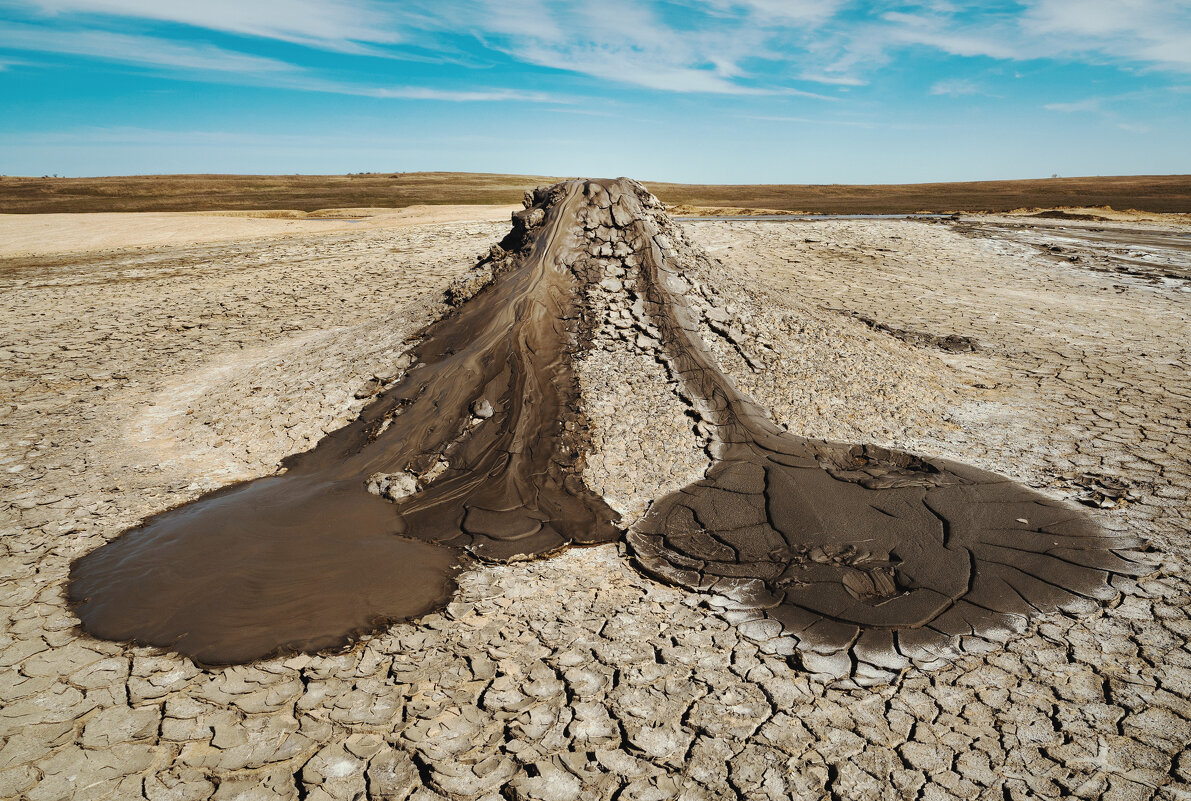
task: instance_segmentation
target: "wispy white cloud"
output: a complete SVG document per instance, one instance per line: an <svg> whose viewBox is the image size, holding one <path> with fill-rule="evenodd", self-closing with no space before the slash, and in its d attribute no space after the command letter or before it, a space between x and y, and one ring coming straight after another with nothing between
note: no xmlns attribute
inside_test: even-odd
<svg viewBox="0 0 1191 801"><path fill-rule="evenodd" d="M1019 51L1014 41L999 34L995 27L990 27L987 20L974 24L960 20L949 14L924 14L920 13L888 12L881 16L888 26L883 32L890 45L923 45L957 56L985 56L998 59L1012 59L1019 56Z"/></svg>
<svg viewBox="0 0 1191 801"><path fill-rule="evenodd" d="M1069 102L1056 102L1044 105L1045 110L1058 112L1069 113L1100 112L1104 101L1102 98L1089 98L1084 100Z"/></svg>
<svg viewBox="0 0 1191 801"><path fill-rule="evenodd" d="M8 24L0 26L0 47L14 50L66 54L119 62L128 64L210 72L260 74L292 71L297 68L284 62L269 58L232 51L206 44L190 44L154 37L93 30L60 30L31 25Z"/></svg>
<svg viewBox="0 0 1191 801"><path fill-rule="evenodd" d="M926 45L955 55L1013 59L1055 58L1106 63L1122 63L1179 71L1191 71L1191 0L1023 0L1021 14L971 12L971 8L955 13L914 14L890 13L883 16L892 24L891 37L896 41Z"/></svg>
<svg viewBox="0 0 1191 801"><path fill-rule="evenodd" d="M834 17L845 4L844 0L697 0L696 4L718 11L727 16L747 15L763 26L783 26L792 24L807 25L821 24Z"/></svg>
<svg viewBox="0 0 1191 801"><path fill-rule="evenodd" d="M813 93L755 80L742 62L765 51L768 34L759 26L742 24L676 29L646 4L623 0L605 0L598 4L571 2L510 4L499 0L482 0L466 25L486 44L522 62L585 75L622 84L669 91L744 95L789 94L822 97Z"/></svg>
<svg viewBox="0 0 1191 801"><path fill-rule="evenodd" d="M541 103L561 103L570 101L546 93L499 88L474 87L464 90L411 86L377 86L324 79L304 68L279 60L229 50L205 44L186 44L156 37L100 31L48 29L40 26L13 24L0 26L0 47L18 50L82 56L161 71L184 77L227 83L388 99L431 100L454 102L482 102L515 101Z"/></svg>
<svg viewBox="0 0 1191 801"><path fill-rule="evenodd" d="M1150 89L1107 96L1095 96L1074 101L1049 103L1043 107L1049 111L1063 113L1088 115L1098 120L1102 127L1112 126L1120 130L1139 135L1149 133L1153 130L1151 125L1139 119L1148 117L1161 93Z"/></svg>
<svg viewBox="0 0 1191 801"><path fill-rule="evenodd" d="M964 0L953 2L911 1L867 19L839 17L825 27L835 37L817 51L826 59L826 73L860 77L889 63L898 52L913 47L961 57L1016 61L1041 59L1116 66L1131 69L1191 73L1191 0L1022 0L1012 5L994 5Z"/></svg>
<svg viewBox="0 0 1191 801"><path fill-rule="evenodd" d="M0 57L0 71L5 71L15 67L41 67L45 65L37 61L34 61L9 55L4 55Z"/></svg>
<svg viewBox="0 0 1191 801"><path fill-rule="evenodd" d="M748 95L771 94L775 91L738 84L715 68L700 69L681 65L657 53L647 53L632 47L623 47L613 44L595 43L579 45L559 45L538 41L518 41L502 47L503 52L534 65L578 73L623 84L686 93L694 92Z"/></svg>
<svg viewBox="0 0 1191 801"><path fill-rule="evenodd" d="M36 8L42 20L66 21L75 27L97 20L110 27L124 20L179 24L246 37L257 37L358 54L394 57L437 51L459 58L458 36L473 36L490 54L502 54L522 63L579 74L614 83L676 92L751 95L780 94L822 98L785 81L767 81L744 66L746 61L764 58L779 62L790 56L771 49L770 42L786 26L820 24L835 12L843 0L686 0L700 24L676 27L648 3L606 0L598 4L569 0L545 3L540 0L460 0L448 4L433 0L407 0L399 4L369 0L202 0L34 0L18 5ZM16 0L0 0L0 5L12 5Z"/></svg>
<svg viewBox="0 0 1191 801"><path fill-rule="evenodd" d="M495 88L479 88L472 90L450 90L422 87L357 87L349 84L321 83L311 82L302 87L310 90L388 99L433 100L455 102L490 102L513 101L540 103L569 103L568 99L547 93Z"/></svg>
<svg viewBox="0 0 1191 801"><path fill-rule="evenodd" d="M65 16L82 14L104 17L127 17L186 25L245 36L269 38L305 45L348 52L380 52L367 46L403 42L404 36L397 5L366 0L142 0L34 0L34 5L47 15Z"/></svg>
<svg viewBox="0 0 1191 801"><path fill-rule="evenodd" d="M854 76L844 75L835 75L823 73L803 72L796 76L800 80L830 85L847 86L861 86L866 85L868 81Z"/></svg>
<svg viewBox="0 0 1191 801"><path fill-rule="evenodd" d="M217 47L170 36L174 24L237 36L245 40L266 39L352 54L423 60L438 58L465 66L490 66L511 58L513 62L584 76L595 82L669 92L753 96L799 96L820 100L839 95L808 91L806 84L820 84L839 94L868 83L871 75L907 50L927 50L965 58L1008 60L1056 59L1115 65L1128 69L1191 73L1191 0L1030 0L992 5L971 0L905 0L892 7L833 0L605 0L451 0L161 0L0 0L0 7L17 8L40 29L41 45L24 48L140 63L168 64L215 72L281 73L293 68L275 59ZM119 36L142 35L150 24L156 46L139 61L112 55ZM535 92L463 87L427 91L447 97L541 97ZM980 92L976 85L954 79L937 81L929 92L954 96ZM71 49L50 46L54 33L72 37ZM88 46L81 35L89 28L98 39ZM21 47L0 40L0 47Z"/></svg>
<svg viewBox="0 0 1191 801"><path fill-rule="evenodd" d="M1191 0L1035 0L1022 18L1021 27L1028 36L1044 39L1065 54L1081 54L1150 65L1154 67L1191 72Z"/></svg>
<svg viewBox="0 0 1191 801"><path fill-rule="evenodd" d="M792 2L785 0L691 0L692 11L722 13L728 24L675 28L646 3L610 0L595 4L573 0L546 3L541 0L463 0L447 4L425 0L410 0L399 5L362 0L297 0L292 4L269 0L247 4L241 0L214 0L200 4L184 0L163 0L149 5L140 0L37 0L44 10L159 20L346 51L393 56L411 44L432 51L456 34L472 35L489 50L532 65L580 74L617 83L667 91L749 95L780 94L822 98L820 94L778 83L765 83L741 64L760 55L782 61L788 56L770 51L768 44L776 29L796 23L810 24L829 19L843 0ZM853 83L843 76L832 83Z"/></svg>
<svg viewBox="0 0 1191 801"><path fill-rule="evenodd" d="M954 78L941 80L932 85L929 91L930 95L953 96L963 96L983 94L982 89L974 82L968 79Z"/></svg>

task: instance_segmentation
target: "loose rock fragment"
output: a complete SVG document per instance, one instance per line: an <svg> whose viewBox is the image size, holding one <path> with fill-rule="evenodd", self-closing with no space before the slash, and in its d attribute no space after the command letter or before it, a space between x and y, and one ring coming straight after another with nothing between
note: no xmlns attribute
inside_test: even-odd
<svg viewBox="0 0 1191 801"><path fill-rule="evenodd" d="M414 494L419 491L420 487L417 477L410 473L402 471L394 473L376 473L369 477L367 488L371 494L381 496L392 501L397 501Z"/></svg>

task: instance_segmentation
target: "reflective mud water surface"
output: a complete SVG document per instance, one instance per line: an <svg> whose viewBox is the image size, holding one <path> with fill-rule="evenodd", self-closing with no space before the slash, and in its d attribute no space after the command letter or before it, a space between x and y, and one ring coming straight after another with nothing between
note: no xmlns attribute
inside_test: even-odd
<svg viewBox="0 0 1191 801"><path fill-rule="evenodd" d="M490 259L493 281L422 333L409 371L353 423L284 463L284 473L224 489L151 519L75 563L69 593L86 630L100 637L171 647L206 663L244 662L283 650L315 650L348 642L354 635L443 606L453 592L453 575L473 559L500 561L546 555L569 545L614 541L621 535L614 512L581 481L587 430L573 371L600 313L587 290L610 262L623 273L624 302L656 343L656 354L711 439L706 477L657 501L626 537L638 567L665 581L732 601L742 630L807 663L866 664L870 675L891 675L913 662L930 662L967 637L1001 638L1033 615L1088 608L1114 595L1109 576L1148 572L1138 539L1104 532L1089 515L982 469L880 448L809 440L787 433L723 374L700 334L701 319L688 300L682 263L695 255L653 197L634 181L571 181L539 190Z"/></svg>

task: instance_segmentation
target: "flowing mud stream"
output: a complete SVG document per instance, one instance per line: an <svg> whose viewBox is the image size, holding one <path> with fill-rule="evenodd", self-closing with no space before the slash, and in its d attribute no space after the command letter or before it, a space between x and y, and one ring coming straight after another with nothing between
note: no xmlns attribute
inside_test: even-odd
<svg viewBox="0 0 1191 801"><path fill-rule="evenodd" d="M456 309L423 331L406 374L350 425L327 436L314 450L286 459L283 473L235 485L149 519L73 564L69 595L86 630L99 637L170 647L207 664L239 663L289 650L311 651L344 644L362 633L442 607L453 594L455 572L474 559L499 562L547 555L570 545L610 542L622 536L615 513L581 480L587 429L574 370L605 310L593 303L593 284L611 261L622 271L624 300L711 440L712 463L702 480L658 500L626 536L639 566L660 580L727 599L742 630L818 670L888 678L908 665L937 662L967 636L996 640L1036 614L1088 608L1114 595L1109 575L1149 572L1138 539L1105 532L1085 513L999 476L960 464L880 448L809 440L786 433L720 371L702 337L681 264L692 255L657 201L635 181L572 181L538 190L506 238L481 265L493 279Z"/></svg>

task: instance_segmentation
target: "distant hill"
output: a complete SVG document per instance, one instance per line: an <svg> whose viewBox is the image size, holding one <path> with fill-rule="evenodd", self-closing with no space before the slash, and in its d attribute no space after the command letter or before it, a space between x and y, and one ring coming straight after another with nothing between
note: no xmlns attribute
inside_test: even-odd
<svg viewBox="0 0 1191 801"><path fill-rule="evenodd" d="M503 204L519 202L525 189L561 179L553 177L470 173L425 172L336 175L178 175L66 178L0 177L0 213L237 210L302 210L359 207L401 207L419 204ZM662 201L674 205L792 210L817 213L892 213L972 211L1007 211L1012 209L1104 206L1153 212L1191 212L1191 175L1123 176L887 185L702 185L645 182Z"/></svg>

